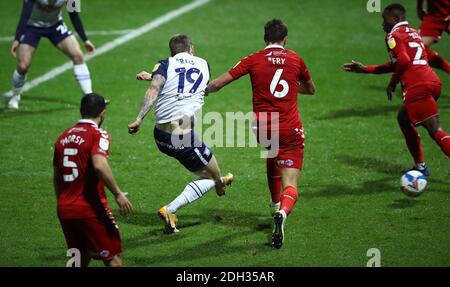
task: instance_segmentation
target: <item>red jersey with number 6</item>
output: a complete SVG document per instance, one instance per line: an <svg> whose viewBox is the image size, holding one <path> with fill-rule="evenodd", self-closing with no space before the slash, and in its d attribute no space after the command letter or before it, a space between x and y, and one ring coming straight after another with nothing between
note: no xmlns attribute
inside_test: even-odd
<svg viewBox="0 0 450 287"><path fill-rule="evenodd" d="M253 110L256 115L260 128L263 120L263 113L267 113L267 124L270 125L270 120L275 120L270 117L270 113L278 113L279 117L279 130L285 129L300 128L301 124L298 109L298 102L299 82L306 82L312 79L303 60L293 51L284 49L281 45L269 45L264 49L249 56L240 61L229 73L235 80L249 73L250 75L253 93ZM268 127L273 129L275 127Z"/></svg>
<svg viewBox="0 0 450 287"><path fill-rule="evenodd" d="M107 157L110 144L110 138L107 132L97 127L95 122L88 120L80 120L77 124L65 131L57 140L55 144L53 163L55 170L58 192L57 209L59 218L66 219L74 219L110 216L111 213L107 203L102 180L98 178L93 166L92 160L92 156L97 155L101 155Z"/></svg>
<svg viewBox="0 0 450 287"><path fill-rule="evenodd" d="M398 23L386 37L386 42L390 56L395 68L394 77L398 77L401 81L404 90L418 85L440 83L440 79L438 77L428 64L426 50L421 38L417 31L409 26L408 21Z"/></svg>

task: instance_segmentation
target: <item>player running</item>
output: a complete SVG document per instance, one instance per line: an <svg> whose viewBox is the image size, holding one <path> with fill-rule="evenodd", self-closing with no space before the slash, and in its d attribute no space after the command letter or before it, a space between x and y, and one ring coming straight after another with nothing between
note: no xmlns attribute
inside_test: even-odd
<svg viewBox="0 0 450 287"><path fill-rule="evenodd" d="M405 8L399 4L391 4L384 9L383 16L384 21L383 26L386 33L386 42L391 61L381 65L367 66L354 61L343 65L343 69L349 72L378 74L393 73L391 80L387 88L388 99L392 101L392 94L395 90L398 83L401 82L403 93L403 99L404 105L400 108L397 119L406 141L409 150L415 162L413 169L420 171L427 177L430 173L425 164L419 133L416 127L423 126L440 147L445 154L450 158L450 136L441 128L438 108L436 103L441 94L442 86L441 81L428 64L424 45L416 30L410 27L405 17L406 13Z"/></svg>
<svg viewBox="0 0 450 287"><path fill-rule="evenodd" d="M24 0L22 12L11 49L12 56L16 57L17 49L19 53L17 66L13 73L13 85L12 94L5 95L8 100L8 108L13 109L18 109L21 98L21 91L26 82L27 74L31 65L33 56L37 48L42 37L48 38L53 44L73 61L73 68L75 76L84 94L92 93L90 73L87 66L84 61L83 54L76 39L63 21L61 10L67 5L67 0ZM79 14L75 11L69 13L70 18L73 25L78 34L84 43L85 47L89 53L95 52L95 46L88 38L84 30Z"/></svg>
<svg viewBox="0 0 450 287"><path fill-rule="evenodd" d="M185 35L176 35L169 40L169 47L172 55L167 59L159 61L155 66L152 75L144 71L137 75L137 79L151 81L150 88L146 91L140 111L135 121L128 126L128 130L131 135L137 133L145 117L156 100L156 124L154 130L155 141L160 151L167 155L176 159L186 168L201 178L187 184L182 193L169 204L159 209L158 214L165 223L165 233L171 233L178 232L176 212L182 207L197 200L214 187L219 196L224 196L226 186L230 185L234 176L230 173L222 177L217 161L211 150L197 137L193 130L196 112L200 110L204 103L204 92L210 77L209 65L204 59L194 56L194 48L190 38Z"/></svg>
<svg viewBox="0 0 450 287"><path fill-rule="evenodd" d="M64 234L69 249L76 248L81 252L81 267L87 267L91 259L101 259L107 267L118 267L122 266L121 254L122 250L121 241L118 227L107 203L104 187L105 184L113 194L122 214L126 214L132 211L132 206L126 197L128 193L123 193L117 184L113 176L107 160L110 146L110 135L100 127L105 118L106 102L102 96L93 93L87 95L82 98L80 110L82 118L78 123L65 131L56 141L53 160L54 172L54 184L57 197L57 212Z"/></svg>
<svg viewBox="0 0 450 287"><path fill-rule="evenodd" d="M443 32L450 33L450 0L427 0L427 11L424 10L423 4L424 0L417 0L417 11L419 19L422 21L419 31L426 49L430 66L440 69L450 74L450 65L445 58L442 57L437 53L429 48L433 44L439 42L440 39Z"/></svg>
<svg viewBox="0 0 450 287"><path fill-rule="evenodd" d="M274 19L266 23L264 39L267 44L266 48L243 59L232 69L209 84L206 90L206 94L218 91L231 82L245 75L250 73L253 93L253 110L256 115L258 140L263 129L273 137L277 132L279 136L279 146L276 157L267 159L267 177L272 199L271 205L275 224L272 239L272 245L276 248L281 248L284 240L284 227L286 219L292 210L298 198L297 185L303 161L304 149L304 137L302 124L299 117L297 100L298 94L315 94L315 85L304 62L295 52L284 48L287 42L288 28L281 20ZM271 124L277 119L265 117L270 113L278 115L278 125ZM283 191L281 195L281 186Z"/></svg>

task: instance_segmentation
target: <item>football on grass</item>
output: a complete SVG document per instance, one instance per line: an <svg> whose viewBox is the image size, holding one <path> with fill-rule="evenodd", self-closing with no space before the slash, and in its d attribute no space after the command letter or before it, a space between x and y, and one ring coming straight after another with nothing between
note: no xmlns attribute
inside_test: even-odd
<svg viewBox="0 0 450 287"><path fill-rule="evenodd" d="M414 170L412 170L407 172L401 177L401 181L400 183L402 191L408 196L412 197L416 197L420 195L424 192L427 182L426 178L421 172Z"/></svg>

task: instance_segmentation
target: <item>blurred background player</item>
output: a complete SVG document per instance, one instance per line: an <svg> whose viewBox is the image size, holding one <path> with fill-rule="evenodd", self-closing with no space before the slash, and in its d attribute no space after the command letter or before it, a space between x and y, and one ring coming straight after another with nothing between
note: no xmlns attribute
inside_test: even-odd
<svg viewBox="0 0 450 287"><path fill-rule="evenodd" d="M123 193L117 184L107 161L110 145L110 137L108 133L100 128L105 118L106 102L102 96L94 93L86 95L82 98L80 110L82 118L78 123L66 130L56 141L53 161L54 171L54 184L57 197L57 211L67 244L68 248L77 248L81 254L81 266L87 266L92 258L102 260L106 266L115 267L122 266L121 254L122 250L121 241L118 227L107 203L106 196L104 190L104 184L113 194L122 214L126 214L132 211L132 206L126 197L127 193Z"/></svg>
<svg viewBox="0 0 450 287"><path fill-rule="evenodd" d="M167 155L176 159L191 172L201 178L188 183L182 193L169 204L161 208L158 212L165 224L165 233L178 232L176 212L182 207L197 200L214 187L218 196L223 196L225 192L225 187L233 181L233 175L229 173L222 178L217 161L211 150L197 137L193 130L196 112L204 105L204 91L210 77L209 65L204 59L194 56L194 49L191 39L185 35L176 35L170 39L169 46L172 57L158 62L153 69L153 75L143 71L137 75L137 79L151 81L150 88L146 91L140 111L135 121L128 126L129 133L134 134L138 131L144 119L154 102L156 101L156 124L154 130L155 141L160 151Z"/></svg>
<svg viewBox="0 0 450 287"><path fill-rule="evenodd" d="M442 85L440 80L428 64L425 48L421 38L415 30L411 28L406 20L406 10L401 4L391 4L384 9L383 16L383 26L386 33L386 42L391 61L381 65L369 66L353 61L343 65L343 69L348 72L380 74L387 73L393 73L391 80L387 88L388 99L392 101L392 94L395 90L398 83L401 82L403 93L403 100L404 104L400 109L398 115L398 122L403 133L409 150L415 162L413 169L420 171L427 177L430 173L424 161L420 137L416 126L423 126L440 147L445 154L450 158L450 136L441 128L437 101L441 95Z"/></svg>
<svg viewBox="0 0 450 287"><path fill-rule="evenodd" d="M427 0L427 10L425 11L423 6L424 0L417 0L417 11L419 19L422 21L419 31L426 49L430 66L440 69L450 74L450 65L447 60L434 51L429 48L432 44L439 42L440 39L443 32L450 33L450 0Z"/></svg>
<svg viewBox="0 0 450 287"><path fill-rule="evenodd" d="M272 137L275 133L279 133L279 148L277 156L273 158L267 158L267 176L272 199L273 216L275 224L272 240L272 245L277 248L281 248L284 238L284 226L286 218L292 210L298 198L297 186L303 161L304 143L304 134L298 111L297 94L315 94L315 85L303 60L293 51L284 48L287 42L288 28L281 20L274 19L266 23L265 28L264 40L267 44L266 48L243 59L232 69L209 84L206 90L206 94L215 92L231 82L245 75L250 73L253 93L253 110L256 115L257 125L257 134L261 134L261 129L265 129ZM268 113L275 113L279 115L279 126L272 126L273 119L262 119Z"/></svg>
<svg viewBox="0 0 450 287"><path fill-rule="evenodd" d="M33 56L37 48L42 37L48 38L54 45L72 60L74 64L73 68L75 76L84 94L92 93L92 87L90 73L87 66L84 61L83 54L76 39L66 25L62 17L62 9L66 8L67 0L24 0L22 12L16 32L15 38L11 47L11 54L15 58L18 50L18 61L17 66L13 73L13 91L12 95L6 95L9 99L8 104L8 108L13 109L18 109L21 96L21 92L26 80L27 73L31 65ZM70 18L73 25L78 34L84 43L85 47L89 53L94 53L95 47L88 38L84 30L79 14L75 11L69 13Z"/></svg>

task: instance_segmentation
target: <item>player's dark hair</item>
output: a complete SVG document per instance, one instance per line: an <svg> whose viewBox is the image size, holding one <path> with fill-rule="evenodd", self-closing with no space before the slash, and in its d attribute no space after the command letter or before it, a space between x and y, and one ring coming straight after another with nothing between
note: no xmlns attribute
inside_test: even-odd
<svg viewBox="0 0 450 287"><path fill-rule="evenodd" d="M179 53L184 52L189 52L189 50L192 46L192 43L191 39L186 35L180 34L172 37L169 42L169 47L171 52L171 56L173 56Z"/></svg>
<svg viewBox="0 0 450 287"><path fill-rule="evenodd" d="M82 118L95 118L99 116L105 109L107 104L104 98L104 97L97 93L91 93L86 95L82 98L80 107L80 111Z"/></svg>
<svg viewBox="0 0 450 287"><path fill-rule="evenodd" d="M264 39L266 43L274 43L282 41L288 34L288 30L287 25L282 22L281 20L277 19L272 19L265 24L264 31L265 29Z"/></svg>
<svg viewBox="0 0 450 287"><path fill-rule="evenodd" d="M406 10L404 6L398 3L394 3L389 5L384 9L384 13L389 12L396 12L401 14L402 15L406 15Z"/></svg>

